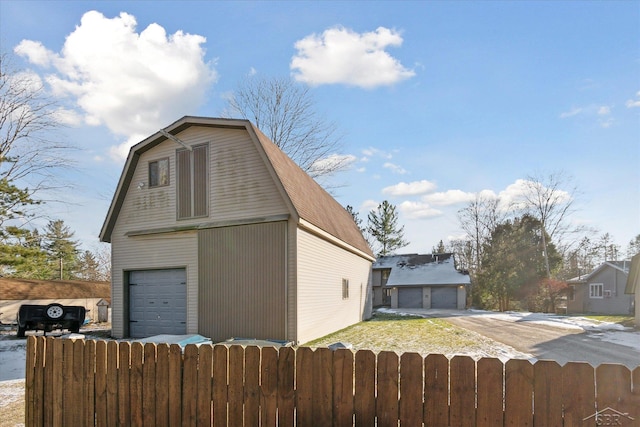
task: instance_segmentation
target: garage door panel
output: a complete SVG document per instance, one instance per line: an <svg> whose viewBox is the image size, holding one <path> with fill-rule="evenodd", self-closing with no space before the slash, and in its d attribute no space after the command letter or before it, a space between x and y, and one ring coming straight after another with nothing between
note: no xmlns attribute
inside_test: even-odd
<svg viewBox="0 0 640 427"><path fill-rule="evenodd" d="M457 309L457 287L433 287L431 290L431 304L432 308L445 309Z"/></svg>
<svg viewBox="0 0 640 427"><path fill-rule="evenodd" d="M398 288L398 308L422 308L422 288Z"/></svg>
<svg viewBox="0 0 640 427"><path fill-rule="evenodd" d="M186 334L186 269L168 269L161 270L133 271L129 273L129 303L130 325L129 336L138 338L161 334Z"/></svg>

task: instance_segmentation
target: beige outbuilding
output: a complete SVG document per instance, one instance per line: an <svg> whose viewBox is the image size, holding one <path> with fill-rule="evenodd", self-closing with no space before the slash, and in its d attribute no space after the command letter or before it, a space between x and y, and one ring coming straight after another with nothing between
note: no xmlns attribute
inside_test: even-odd
<svg viewBox="0 0 640 427"><path fill-rule="evenodd" d="M370 274L373 254L350 214L249 121L186 116L150 136L131 148L100 236L102 241L112 243L112 334L116 337L141 337L160 334L200 334L216 341L232 338L276 339L303 343L368 318L371 311Z"/></svg>

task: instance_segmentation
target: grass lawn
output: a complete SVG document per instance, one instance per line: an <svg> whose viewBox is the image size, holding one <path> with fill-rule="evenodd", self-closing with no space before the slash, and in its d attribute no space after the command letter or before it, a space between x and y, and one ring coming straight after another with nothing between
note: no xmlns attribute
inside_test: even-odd
<svg viewBox="0 0 640 427"><path fill-rule="evenodd" d="M427 319L416 316L402 316L391 314L375 313L372 319L351 326L316 340L303 344L302 347L323 347L333 343L340 342L352 344L354 350L366 349L378 352L383 350L401 352L414 352L424 355L434 353L443 354L447 356L462 355L496 357L505 354L499 350L501 345L474 332L455 326L445 320L431 318Z"/></svg>

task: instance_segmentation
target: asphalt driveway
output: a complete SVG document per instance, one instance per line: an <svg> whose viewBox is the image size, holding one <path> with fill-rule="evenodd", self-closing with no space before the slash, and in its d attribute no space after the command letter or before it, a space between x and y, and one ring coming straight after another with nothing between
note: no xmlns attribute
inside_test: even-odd
<svg viewBox="0 0 640 427"><path fill-rule="evenodd" d="M503 315L496 313L491 313L470 311L412 310L416 313L428 317L436 317L443 318L455 325L471 330L496 341L512 347L520 352L529 354L539 360L555 360L561 365L570 361L587 362L594 366L606 363L624 364L632 370L640 365L640 331L601 329L595 322L592 327L569 323L571 318L548 315L541 315L517 313ZM620 345L616 341L630 345Z"/></svg>

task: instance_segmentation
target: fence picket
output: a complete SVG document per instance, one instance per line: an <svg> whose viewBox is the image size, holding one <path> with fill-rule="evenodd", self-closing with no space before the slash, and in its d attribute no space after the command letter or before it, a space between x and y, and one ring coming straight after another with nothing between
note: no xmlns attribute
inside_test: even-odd
<svg viewBox="0 0 640 427"><path fill-rule="evenodd" d="M142 375L143 379L142 398L143 423L145 427L155 427L156 405L156 397L157 389L155 380L156 378L156 363L155 359L156 353L156 343L145 343L143 350L143 362Z"/></svg>
<svg viewBox="0 0 640 427"><path fill-rule="evenodd" d="M499 359L493 358L482 358L477 363L477 404L476 427L492 427L504 424L503 399L503 364Z"/></svg>
<svg viewBox="0 0 640 427"><path fill-rule="evenodd" d="M130 404L130 412L131 418L130 422L132 426L143 426L143 368L144 346L139 342L134 342L131 344L130 363L130 372L129 376L130 388L129 394Z"/></svg>
<svg viewBox="0 0 640 427"><path fill-rule="evenodd" d="M376 399L375 395L376 391L376 356L372 351L366 350L358 350L355 355L355 392L354 399L355 421L356 427L365 427L374 425L375 421L376 407Z"/></svg>
<svg viewBox="0 0 640 427"><path fill-rule="evenodd" d="M179 396L169 394L169 348L168 344L158 344L156 347L156 375L155 380L156 386L155 419L156 427L165 427L169 425L169 403L171 399L175 399Z"/></svg>
<svg viewBox="0 0 640 427"><path fill-rule="evenodd" d="M107 358L106 387L107 409L107 421L108 425L117 425L117 421L119 416L118 407L118 378L119 374L118 351L119 353L118 343L114 341L109 341L107 344Z"/></svg>
<svg viewBox="0 0 640 427"><path fill-rule="evenodd" d="M475 363L472 358L465 356L454 356L450 362L450 425L454 427L459 426L475 426Z"/></svg>
<svg viewBox="0 0 640 427"><path fill-rule="evenodd" d="M348 349L337 349L333 354L333 426L353 426L354 397L353 393L354 385L354 353Z"/></svg>
<svg viewBox="0 0 640 427"><path fill-rule="evenodd" d="M295 385L294 381L296 369L296 353L294 349L290 347L284 347L279 349L278 354L278 366L277 370L278 384L278 393L277 397L278 413L278 426L287 427L293 427L295 423L294 413L296 400Z"/></svg>
<svg viewBox="0 0 640 427"><path fill-rule="evenodd" d="M211 403L212 391L213 359L213 347L210 345L203 345L198 348L198 361L197 384L197 401L196 405L197 417L197 426L210 426L212 422L212 408Z"/></svg>
<svg viewBox="0 0 640 427"><path fill-rule="evenodd" d="M170 426L182 426L182 403L183 399L182 386L182 375L183 357L181 347L177 344L173 344L169 346L168 377L168 392L169 398L168 409L169 413L168 420Z"/></svg>
<svg viewBox="0 0 640 427"><path fill-rule="evenodd" d="M534 427L563 427L562 386L562 368L556 361L537 361L534 365Z"/></svg>
<svg viewBox="0 0 640 427"><path fill-rule="evenodd" d="M84 411L83 385L84 365L84 340L80 339L71 340L71 347L70 349L73 354L73 364L70 368L71 372L70 384L72 389L71 393L72 405L71 412L69 417L71 421L68 424L65 420L65 424L70 425L83 425Z"/></svg>
<svg viewBox="0 0 640 427"><path fill-rule="evenodd" d="M104 341L98 341L96 345L95 384L96 414L96 426L99 427L107 426L107 406L106 391L107 387L106 383L107 361L107 343ZM52 343L56 344L60 340L56 340Z"/></svg>
<svg viewBox="0 0 640 427"><path fill-rule="evenodd" d="M333 420L333 354L331 350L327 348L318 348L314 350L313 359L313 397L312 401L313 405L313 421L319 425L331 425Z"/></svg>
<svg viewBox="0 0 640 427"><path fill-rule="evenodd" d="M313 416L313 349L304 347L296 350L296 373L295 377L296 413L296 425L313 425L314 421Z"/></svg>
<svg viewBox="0 0 640 427"><path fill-rule="evenodd" d="M596 367L596 397L598 412L606 411L603 417L611 421L612 425L621 424L630 420L625 416L619 413L628 414L632 418L640 416L640 396L634 396L632 393L632 383L631 372L626 366L609 364L604 364Z"/></svg>
<svg viewBox="0 0 640 427"><path fill-rule="evenodd" d="M44 420L49 420L53 425L54 415L54 411L53 407L54 403L53 393L54 375L53 363L54 357L54 349L53 338L42 337L45 341L45 356L44 379L44 383L45 383L43 392L44 394Z"/></svg>
<svg viewBox="0 0 640 427"><path fill-rule="evenodd" d="M213 349L213 388L212 392L213 408L213 422L214 426L219 427L227 426L228 414L227 402L228 400L228 385L227 381L228 367L228 347L224 345L216 345Z"/></svg>
<svg viewBox="0 0 640 427"><path fill-rule="evenodd" d="M74 361L73 340L61 340L62 346L62 387L60 393L61 394L62 422L64 426L73 425L77 425L78 420L76 418L74 397L73 394L73 371Z"/></svg>
<svg viewBox="0 0 640 427"><path fill-rule="evenodd" d="M424 383L423 376L423 359L418 353L403 353L400 359L400 399L399 406L400 424L403 426L421 426L423 418L423 387Z"/></svg>
<svg viewBox="0 0 640 427"><path fill-rule="evenodd" d="M25 421L26 425L40 425L40 423L36 424L35 409L36 411L35 400L37 393L35 389L35 383L37 376L35 367L36 353L38 350L36 337L29 336L27 339L25 375Z"/></svg>
<svg viewBox="0 0 640 427"><path fill-rule="evenodd" d="M182 400L182 427L195 427L197 416L197 377L198 355L198 347L193 344L188 344L184 350L184 354Z"/></svg>
<svg viewBox="0 0 640 427"><path fill-rule="evenodd" d="M231 345L229 349L228 399L228 409L229 425L242 425L243 415L244 385L244 348L240 345Z"/></svg>
<svg viewBox="0 0 640 427"><path fill-rule="evenodd" d="M82 390L82 396L84 412L82 425L94 425L95 421L94 417L95 411L95 356L96 358L95 349L96 342L93 340L87 340L84 344L83 358L84 360L83 367Z"/></svg>
<svg viewBox="0 0 640 427"><path fill-rule="evenodd" d="M389 426L397 427L399 418L398 415L398 396L399 390L398 386L399 370L399 363L398 355L394 352L383 351L378 354L377 367L377 394L376 407L377 425L382 427Z"/></svg>
<svg viewBox="0 0 640 427"><path fill-rule="evenodd" d="M425 358L424 365L424 426L449 426L449 361L444 355L438 354L430 354Z"/></svg>
<svg viewBox="0 0 640 427"><path fill-rule="evenodd" d="M577 362L569 362L562 367L562 386L564 414L564 427L580 426L584 425L584 420L590 416L595 414L596 409L595 402L595 379L593 367L587 363Z"/></svg>
<svg viewBox="0 0 640 427"><path fill-rule="evenodd" d="M46 341L44 337L39 337L33 340L32 344L36 346L35 351L35 363L31 372L34 377L31 380L33 387L31 391L33 394L30 398L30 402L32 414L32 418L36 426L44 426L44 404L43 400L44 394L44 384L45 372L44 374L46 351L45 353ZM30 367L29 362L27 362L27 367Z"/></svg>
<svg viewBox="0 0 640 427"><path fill-rule="evenodd" d="M118 394L118 426L125 426L131 424L130 396L130 378L131 360L130 358L131 346L129 342L121 342L118 346L118 356L119 366L117 390Z"/></svg>
<svg viewBox="0 0 640 427"><path fill-rule="evenodd" d="M266 427L276 427L277 402L278 380L278 355L277 350L273 347L266 347L262 349L262 359L260 369L261 384L260 385L260 425Z"/></svg>
<svg viewBox="0 0 640 427"><path fill-rule="evenodd" d="M260 348L256 346L247 346L244 353L245 359L245 373L244 396L244 424L248 426L255 426L259 425L260 413L260 383Z"/></svg>
<svg viewBox="0 0 640 427"><path fill-rule="evenodd" d="M505 365L505 424L509 426L518 426L525 427L533 425L533 393L534 389L533 384L533 366L529 361L520 359L511 359Z"/></svg>

